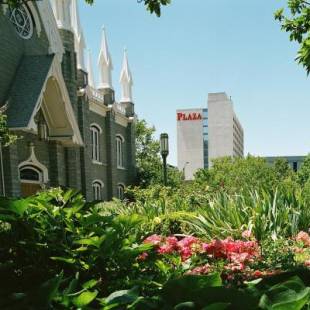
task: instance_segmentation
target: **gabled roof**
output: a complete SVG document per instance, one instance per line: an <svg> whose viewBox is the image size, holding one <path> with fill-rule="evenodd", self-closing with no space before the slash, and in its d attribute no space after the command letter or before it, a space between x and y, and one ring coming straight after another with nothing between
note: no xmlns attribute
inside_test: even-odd
<svg viewBox="0 0 310 310"><path fill-rule="evenodd" d="M46 114L47 119L54 130L54 138L64 140L66 135L67 145L83 145L83 143L77 122L73 110L65 83L62 75L60 63L55 55L40 55L36 56L24 56L18 69L11 89L7 101L7 108L6 112L8 117L8 124L9 128L17 130L25 130L36 131L36 127L34 117L41 107ZM57 87L52 90L53 94L49 93L48 98L44 97L51 80ZM63 121L67 123L63 136L59 129L65 127L64 123L60 123L55 113L56 110ZM52 95L59 96L53 101L46 101Z"/></svg>
<svg viewBox="0 0 310 310"><path fill-rule="evenodd" d="M10 128L26 128L28 125L31 118L32 114L41 95L43 87L51 67L55 55L45 55L43 56L24 56L16 74L8 99L8 108L6 112L8 117L7 123Z"/></svg>

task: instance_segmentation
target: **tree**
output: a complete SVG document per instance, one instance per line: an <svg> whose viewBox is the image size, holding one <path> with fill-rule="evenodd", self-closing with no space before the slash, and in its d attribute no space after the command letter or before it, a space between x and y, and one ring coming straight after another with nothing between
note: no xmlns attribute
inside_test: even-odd
<svg viewBox="0 0 310 310"><path fill-rule="evenodd" d="M154 134L156 130L155 127L149 127L145 120L138 120L136 123L136 153L137 175L137 182L140 186L145 187L155 184L163 184L162 166L162 162L160 154L160 145L159 141L154 138ZM168 165L168 186L175 186L181 182L181 173L177 171L175 167Z"/></svg>
<svg viewBox="0 0 310 310"><path fill-rule="evenodd" d="M302 165L297 174L298 182L299 184L303 186L308 182L309 185L310 183L310 153L305 159Z"/></svg>
<svg viewBox="0 0 310 310"><path fill-rule="evenodd" d="M144 3L144 6L145 4L147 10L151 12L149 13L154 13L159 17L161 14L161 7L166 5L170 4L171 0L137 0L138 3ZM30 1L34 1L32 0L0 0L0 4L7 4L11 6L15 7L21 4ZM84 0L89 4L93 4L95 0ZM33 0L36 1L41 1L39 0Z"/></svg>
<svg viewBox="0 0 310 310"><path fill-rule="evenodd" d="M279 181L292 177L294 174L294 173L287 160L283 158L277 158L274 164L274 169L276 177Z"/></svg>
<svg viewBox="0 0 310 310"><path fill-rule="evenodd" d="M310 2L303 0L288 0L288 5L289 15L285 16L284 8L278 10L275 14L275 19L281 23L281 28L290 34L290 40L298 42L300 46L296 59L298 63L304 66L308 75L310 72Z"/></svg>
<svg viewBox="0 0 310 310"><path fill-rule="evenodd" d="M273 168L267 164L264 158L261 158L252 156L248 156L245 158L224 157L213 160L212 167L208 170L199 170L195 176L195 182L205 187L207 187L210 192L221 192L223 191L232 194L238 193L239 194L262 190L270 190L276 186L277 182Z"/></svg>

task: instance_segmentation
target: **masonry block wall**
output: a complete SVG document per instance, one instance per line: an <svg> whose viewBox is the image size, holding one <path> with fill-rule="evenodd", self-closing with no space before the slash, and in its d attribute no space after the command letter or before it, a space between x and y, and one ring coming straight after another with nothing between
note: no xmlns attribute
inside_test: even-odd
<svg viewBox="0 0 310 310"><path fill-rule="evenodd" d="M103 201L118 195L117 188L119 184L126 186L132 184L135 179L135 133L134 122L128 118L134 117L134 107L132 103L125 103L126 115L120 116L127 121L123 122L116 121L119 113L115 108L114 90L108 89L102 90L103 100L100 104L104 105L106 113L99 113L90 108L90 99L87 94L88 84L88 73L77 68L77 57L74 44L74 33L69 30L58 29L64 50L63 59L61 64L62 74L83 142L83 146L69 147L64 141L59 138L44 140L38 138L37 130L32 129L18 130L12 128L19 138L16 143L8 147L3 148L3 159L4 165L3 170L5 190L5 195L17 197L21 196L20 164L28 160L33 150L37 161L48 170L48 179L43 186L54 187L74 188L81 191L88 201L94 200L93 182L98 179L103 183L102 194ZM32 55L50 55L50 43L43 24L43 17L38 14L39 26L34 24L34 29L32 37L26 40L21 38L10 20L10 10L3 11L0 4L0 108L6 103L10 96L10 92L18 71L25 56ZM100 150L100 160L96 163L92 158L92 149L91 128L92 124L97 124L101 129L99 140ZM117 167L116 140L117 134L123 138L124 167ZM32 7L38 7L33 2ZM34 67L34 72L39 69ZM43 87L42 94L46 91ZM34 114L39 111L35 109Z"/></svg>

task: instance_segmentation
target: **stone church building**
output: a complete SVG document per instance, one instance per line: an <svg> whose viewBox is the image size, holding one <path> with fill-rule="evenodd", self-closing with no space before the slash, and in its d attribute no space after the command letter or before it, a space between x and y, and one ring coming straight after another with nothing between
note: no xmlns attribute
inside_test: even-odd
<svg viewBox="0 0 310 310"><path fill-rule="evenodd" d="M128 64L127 55L125 51L120 77L121 89L121 99L116 103L111 76L113 67L104 28L102 36L101 47L98 62L100 77L99 84L95 86L91 58L89 53L85 66L84 59L85 41L80 23L77 0L42 0L30 1L15 9L0 3L0 103L1 111L7 114L8 126L18 137L17 142L9 147L0 147L0 194L13 197L28 196L43 188L59 187L80 189L88 201L99 200L108 200L114 197L122 198L125 187L135 181L135 115L132 97L132 78Z"/></svg>

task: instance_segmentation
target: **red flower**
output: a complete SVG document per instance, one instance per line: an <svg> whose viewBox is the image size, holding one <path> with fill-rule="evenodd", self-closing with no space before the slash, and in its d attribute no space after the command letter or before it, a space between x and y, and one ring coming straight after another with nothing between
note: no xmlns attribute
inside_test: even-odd
<svg viewBox="0 0 310 310"><path fill-rule="evenodd" d="M159 245L161 243L162 239L162 237L158 235L154 234L155 235L152 235L146 238L143 242L144 243L149 243L155 245Z"/></svg>
<svg viewBox="0 0 310 310"><path fill-rule="evenodd" d="M263 276L263 272L259 271L260 270L256 270L253 272L253 276L257 278L259 278Z"/></svg>
<svg viewBox="0 0 310 310"><path fill-rule="evenodd" d="M137 260L142 261L146 260L147 256L148 258L148 253L146 252L144 252L140 254L137 258Z"/></svg>

